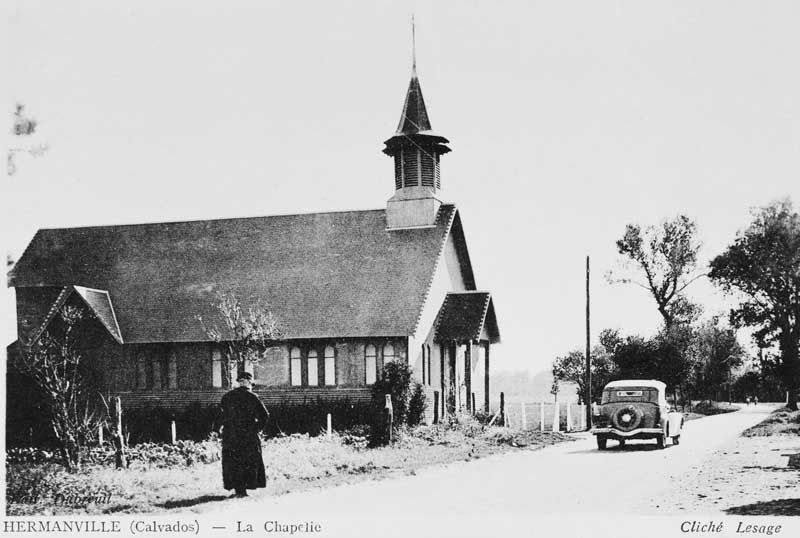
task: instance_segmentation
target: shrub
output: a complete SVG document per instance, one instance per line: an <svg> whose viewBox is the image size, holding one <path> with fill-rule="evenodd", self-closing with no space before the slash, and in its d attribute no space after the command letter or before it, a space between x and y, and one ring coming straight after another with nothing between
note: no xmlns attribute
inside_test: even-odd
<svg viewBox="0 0 800 538"><path fill-rule="evenodd" d="M163 468L163 467L190 466L200 463L210 463L220 459L220 442L213 436L206 440L199 442L185 440L176 442L175 444L144 442L131 447L126 450L126 455L130 464L140 463L150 467ZM53 463L58 461L59 457L56 452L37 448L13 448L7 450L6 460L9 465L16 464L36 465ZM82 459L85 464L110 467L115 465L115 450L109 443L104 445L91 447L85 450Z"/></svg>
<svg viewBox="0 0 800 538"><path fill-rule="evenodd" d="M415 426L421 423L423 420L426 408L426 397L423 386L419 382L415 382L413 391L410 398L408 406L408 413L407 424L410 426Z"/></svg>
<svg viewBox="0 0 800 538"><path fill-rule="evenodd" d="M700 402L696 405L694 407L693 411L699 414L706 415L714 415L738 411L739 407L725 403L706 400Z"/></svg>
<svg viewBox="0 0 800 538"><path fill-rule="evenodd" d="M384 409L385 395L390 394L393 408L393 420L395 424L404 424L407 417L412 375L411 369L407 364L396 361L392 361L385 364L380 378L376 382L373 386L372 391L373 400L377 408Z"/></svg>
<svg viewBox="0 0 800 538"><path fill-rule="evenodd" d="M123 409L123 433L127 438L130 445L148 442L156 443L161 442L167 442L171 440L171 421L176 417L173 413L160 407L148 406L143 408Z"/></svg>
<svg viewBox="0 0 800 538"><path fill-rule="evenodd" d="M300 404L285 401L278 405L268 407L270 417L265 432L268 437L300 433L304 434L317 435L325 431L327 423L327 414L331 413L333 426L337 431L370 425L374 420L372 407L369 402L353 402L348 399L326 400L318 398L311 401L305 400Z"/></svg>

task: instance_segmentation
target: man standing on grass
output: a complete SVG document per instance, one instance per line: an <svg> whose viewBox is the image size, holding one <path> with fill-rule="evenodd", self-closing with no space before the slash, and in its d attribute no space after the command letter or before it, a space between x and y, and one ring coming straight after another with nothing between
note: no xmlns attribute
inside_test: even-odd
<svg viewBox="0 0 800 538"><path fill-rule="evenodd" d="M240 372L237 378L239 387L230 391L223 396L220 403L220 416L219 421L222 440L222 467L224 488L228 490L233 489L237 498L247 496L247 489L263 488L266 484L264 463L262 458L259 432L266 424L269 414L257 395L252 392L252 373Z"/></svg>

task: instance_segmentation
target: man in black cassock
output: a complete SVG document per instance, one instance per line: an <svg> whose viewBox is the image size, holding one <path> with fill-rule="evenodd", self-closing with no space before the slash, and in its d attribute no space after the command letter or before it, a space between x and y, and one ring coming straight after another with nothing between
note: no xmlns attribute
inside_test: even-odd
<svg viewBox="0 0 800 538"><path fill-rule="evenodd" d="M262 458L260 441L258 433L266 424L269 414L257 395L252 392L252 373L240 372L237 378L239 387L230 391L223 396L220 403L220 423L221 427L223 484L225 489L233 489L237 497L247 496L247 489L263 488L266 484L264 463Z"/></svg>

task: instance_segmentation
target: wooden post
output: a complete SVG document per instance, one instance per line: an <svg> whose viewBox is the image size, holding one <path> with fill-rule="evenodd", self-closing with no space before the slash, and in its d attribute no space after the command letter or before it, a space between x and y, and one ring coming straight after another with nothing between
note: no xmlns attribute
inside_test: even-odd
<svg viewBox="0 0 800 538"><path fill-rule="evenodd" d="M565 431L569 433L572 429L571 416L571 403L567 401L566 406L566 426Z"/></svg>
<svg viewBox="0 0 800 538"><path fill-rule="evenodd" d="M590 259L588 255L586 258L586 346L585 359L586 363L585 382L585 393L584 397L586 408L584 415L587 424L591 424L591 415L590 404L592 400L591 379L591 358L590 335Z"/></svg>
<svg viewBox="0 0 800 538"><path fill-rule="evenodd" d="M464 377L466 401L466 409L467 413L472 413L472 404L471 400L472 388L471 377L472 379L472 362L473 344L471 340L465 344L464 365Z"/></svg>
<svg viewBox="0 0 800 538"><path fill-rule="evenodd" d="M433 419L433 423L438 425L439 421L439 408L440 406L439 391L434 391L434 400Z"/></svg>
<svg viewBox="0 0 800 538"><path fill-rule="evenodd" d="M171 420L171 444L176 444L177 439L176 438L176 424L175 420Z"/></svg>
<svg viewBox="0 0 800 538"><path fill-rule="evenodd" d="M553 432L560 432L560 419L559 402L556 400L554 403L554 409L553 428Z"/></svg>
<svg viewBox="0 0 800 538"><path fill-rule="evenodd" d="M102 446L104 442L104 425L102 422L98 427L98 446Z"/></svg>
<svg viewBox="0 0 800 538"><path fill-rule="evenodd" d="M118 469L128 466L125 453L125 446L122 425L122 409L121 400L118 396L114 397L115 419L115 437L114 442L116 446L115 462Z"/></svg>
<svg viewBox="0 0 800 538"><path fill-rule="evenodd" d="M490 343L486 342L485 345L485 355L484 388L484 402L485 412L488 414L490 411L490 382L489 365Z"/></svg>
<svg viewBox="0 0 800 538"><path fill-rule="evenodd" d="M393 420L393 407L390 394L385 394L384 419L384 437L386 444L391 444L392 440Z"/></svg>
<svg viewBox="0 0 800 538"><path fill-rule="evenodd" d="M446 387L445 366L445 358L446 348L444 344L440 343L439 345L440 365L440 375L441 397L441 416L443 420L446 415L446 402L445 402L447 390Z"/></svg>
<svg viewBox="0 0 800 538"><path fill-rule="evenodd" d="M500 392L500 420L505 427L506 424L505 403L505 399L504 392Z"/></svg>
<svg viewBox="0 0 800 538"><path fill-rule="evenodd" d="M327 416L327 437L330 439L332 436L332 417L330 413L328 413Z"/></svg>
<svg viewBox="0 0 800 538"><path fill-rule="evenodd" d="M527 429L526 412L525 403L523 402L519 405L521 405L521 429L523 430Z"/></svg>

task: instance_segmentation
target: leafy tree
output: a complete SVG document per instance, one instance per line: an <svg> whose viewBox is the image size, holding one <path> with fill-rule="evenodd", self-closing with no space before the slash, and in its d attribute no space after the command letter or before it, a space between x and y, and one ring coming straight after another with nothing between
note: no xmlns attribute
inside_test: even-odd
<svg viewBox="0 0 800 538"><path fill-rule="evenodd" d="M693 321L699 314L699 307L688 300L683 293L690 284L703 275L696 272L698 252L700 245L696 238L696 225L688 216L680 215L673 219L664 221L658 226L648 226L644 230L637 224L628 224L623 236L616 244L619 254L623 256L621 264L624 276L616 278L611 274L607 275L610 281L636 284L649 292L655 300L666 327L670 327L677 323L685 323ZM631 272L640 275L645 278L631 276Z"/></svg>
<svg viewBox="0 0 800 538"><path fill-rule="evenodd" d="M693 396L697 399L723 399L721 388L732 383L734 371L742 365L746 356L746 352L737 340L735 331L728 327L720 326L719 319L714 317L696 329L690 348L690 362L689 383Z"/></svg>
<svg viewBox="0 0 800 538"><path fill-rule="evenodd" d="M233 384L234 371L242 371L247 364L256 365L262 360L267 349L283 336L277 317L269 309L258 302L246 310L233 292L219 293L215 306L224 326L220 328L215 325L207 328L201 316L197 316L209 338L223 346L222 361L229 385Z"/></svg>
<svg viewBox="0 0 800 538"><path fill-rule="evenodd" d="M797 410L797 392L800 385L800 305L800 215L794 210L790 199L785 199L771 204L754 212L752 221L746 229L738 233L733 243L721 254L712 260L710 278L726 292L739 295L740 305L731 311L730 320L735 327L755 327L754 337L761 346L777 344L780 351L779 369L782 380L789 393L788 404L790 409Z"/></svg>
<svg viewBox="0 0 800 538"><path fill-rule="evenodd" d="M654 343L640 336L634 335L620 339L616 344L613 351L612 359L616 367L616 378L621 379L656 379L660 376L656 370L655 356L656 352Z"/></svg>
<svg viewBox="0 0 800 538"><path fill-rule="evenodd" d="M585 398L586 374L586 364L584 351L574 350L565 355L556 358L552 366L553 383L556 393L559 382L572 382L578 385L577 394L581 403ZM591 375L592 396L600 395L604 386L614 377L615 367L610 355L603 346L597 346L592 350L591 361Z"/></svg>
<svg viewBox="0 0 800 538"><path fill-rule="evenodd" d="M64 466L69 470L80 470L82 453L107 415L104 400L92 388L91 376L82 363L83 357L81 343L87 341L88 322L93 316L84 309L67 304L62 307L45 332L35 340L23 346L22 353L17 356L13 365L16 370L28 376L40 390L46 404L49 421L58 444Z"/></svg>

